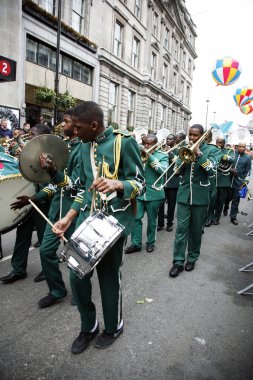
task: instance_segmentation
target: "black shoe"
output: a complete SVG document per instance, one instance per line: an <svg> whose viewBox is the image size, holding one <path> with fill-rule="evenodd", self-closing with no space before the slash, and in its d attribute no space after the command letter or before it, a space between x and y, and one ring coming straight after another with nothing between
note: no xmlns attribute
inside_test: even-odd
<svg viewBox="0 0 253 380"><path fill-rule="evenodd" d="M153 252L154 250L154 245L151 245L147 244L146 249L147 252Z"/></svg>
<svg viewBox="0 0 253 380"><path fill-rule="evenodd" d="M6 284L15 282L19 280L25 279L27 276L27 274L26 273L19 275L15 273L11 273L8 275L0 278L0 282L1 281Z"/></svg>
<svg viewBox="0 0 253 380"><path fill-rule="evenodd" d="M42 271L34 278L34 282L40 282L46 280L45 276L44 275L43 271Z"/></svg>
<svg viewBox="0 0 253 380"><path fill-rule="evenodd" d="M224 209L223 211L223 215L226 216L227 216L228 212L228 210Z"/></svg>
<svg viewBox="0 0 253 380"><path fill-rule="evenodd" d="M174 277L173 278L178 276L180 272L182 272L184 269L184 267L180 265L176 264L174 264L171 269L169 273L170 277Z"/></svg>
<svg viewBox="0 0 253 380"><path fill-rule="evenodd" d="M238 222L236 218L231 218L231 223L235 225L238 225Z"/></svg>
<svg viewBox="0 0 253 380"><path fill-rule="evenodd" d="M137 246L133 245L129 246L128 248L126 248L125 252L126 254L130 254L132 253L141 251L141 248Z"/></svg>
<svg viewBox="0 0 253 380"><path fill-rule="evenodd" d="M195 264L195 262L187 262L185 265L185 271L190 271L194 270Z"/></svg>
<svg viewBox="0 0 253 380"><path fill-rule="evenodd" d="M206 227L209 227L213 224L212 220L207 220L205 224Z"/></svg>
<svg viewBox="0 0 253 380"><path fill-rule="evenodd" d="M214 220L213 223L215 225L219 225L219 220Z"/></svg>
<svg viewBox="0 0 253 380"><path fill-rule="evenodd" d="M46 297L42 298L38 303L38 305L40 308L44 308L49 307L53 305L59 300L65 297L60 298L56 298L52 295L49 293Z"/></svg>
<svg viewBox="0 0 253 380"><path fill-rule="evenodd" d="M98 336L95 343L95 347L100 349L104 349L108 347L113 344L116 339L123 333L123 329L124 325L121 325L123 326L114 333L107 333L105 332L107 331L103 330L102 334Z"/></svg>
<svg viewBox="0 0 253 380"><path fill-rule="evenodd" d="M79 336L75 339L73 343L71 348L71 352L74 354L79 354L85 350L88 346L91 340L94 339L99 332L99 325L97 325L97 327L94 332L84 333L86 332L80 332Z"/></svg>
<svg viewBox="0 0 253 380"><path fill-rule="evenodd" d="M34 248L39 248L40 246L40 244L38 240L34 245Z"/></svg>
<svg viewBox="0 0 253 380"><path fill-rule="evenodd" d="M72 306L76 306L77 305L76 301L75 301L73 296L72 295L70 303Z"/></svg>
<svg viewBox="0 0 253 380"><path fill-rule="evenodd" d="M163 226L157 226L157 230L158 232L162 230L163 228Z"/></svg>
<svg viewBox="0 0 253 380"><path fill-rule="evenodd" d="M167 227L167 231L170 232L173 230L173 224L169 224Z"/></svg>

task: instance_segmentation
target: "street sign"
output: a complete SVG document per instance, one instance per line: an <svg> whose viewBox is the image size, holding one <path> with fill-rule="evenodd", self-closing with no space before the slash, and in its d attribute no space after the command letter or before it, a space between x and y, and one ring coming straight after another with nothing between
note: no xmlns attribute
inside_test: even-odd
<svg viewBox="0 0 253 380"><path fill-rule="evenodd" d="M0 54L0 82L11 81L15 81L16 79L16 61L10 59L2 56Z"/></svg>

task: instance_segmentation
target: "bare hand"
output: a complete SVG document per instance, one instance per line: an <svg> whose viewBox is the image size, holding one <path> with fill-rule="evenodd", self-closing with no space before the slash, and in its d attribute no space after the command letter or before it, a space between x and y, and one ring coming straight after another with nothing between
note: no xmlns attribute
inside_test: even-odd
<svg viewBox="0 0 253 380"><path fill-rule="evenodd" d="M237 170L235 168L231 168L230 171L233 176L236 176L237 174Z"/></svg>
<svg viewBox="0 0 253 380"><path fill-rule="evenodd" d="M41 154L39 158L40 165L42 169L45 169L52 179L53 176L54 177L57 171L57 169L53 160L52 159L52 155L48 153L41 153Z"/></svg>
<svg viewBox="0 0 253 380"><path fill-rule="evenodd" d="M99 179L95 180L94 181L92 185L89 189L89 191L95 190L101 192L105 194L105 193L117 191L123 191L124 189L123 184L121 181L108 179L101 177Z"/></svg>
<svg viewBox="0 0 253 380"><path fill-rule="evenodd" d="M52 232L56 234L57 236L62 237L63 237L64 233L69 227L71 223L71 220L69 218L65 217L64 217L54 224L53 229L52 227Z"/></svg>
<svg viewBox="0 0 253 380"><path fill-rule="evenodd" d="M11 204L11 209L16 210L16 209L20 209L29 204L30 204L29 201L30 197L28 196L20 196L16 198L17 200L17 201Z"/></svg>

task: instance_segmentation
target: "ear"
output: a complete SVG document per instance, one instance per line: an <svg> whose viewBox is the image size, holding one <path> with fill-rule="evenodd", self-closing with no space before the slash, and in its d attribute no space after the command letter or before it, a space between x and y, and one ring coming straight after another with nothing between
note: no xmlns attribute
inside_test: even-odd
<svg viewBox="0 0 253 380"><path fill-rule="evenodd" d="M95 122L92 122L92 130L94 130L94 131L98 129L99 126L97 121L93 121Z"/></svg>

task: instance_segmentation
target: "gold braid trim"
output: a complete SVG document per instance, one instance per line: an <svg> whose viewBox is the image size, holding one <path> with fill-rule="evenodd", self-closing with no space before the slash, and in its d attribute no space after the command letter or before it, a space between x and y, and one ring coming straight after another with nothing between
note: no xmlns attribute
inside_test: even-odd
<svg viewBox="0 0 253 380"><path fill-rule="evenodd" d="M118 178L118 171L120 160L121 147L122 135L118 134L114 141L114 167L115 169L113 174L110 173L109 168L109 164L104 161L104 157L103 156L102 171L102 175L109 179L117 180Z"/></svg>
<svg viewBox="0 0 253 380"><path fill-rule="evenodd" d="M24 177L20 174L10 174L8 175L0 175L0 182L2 182L6 180L13 179L23 179Z"/></svg>

